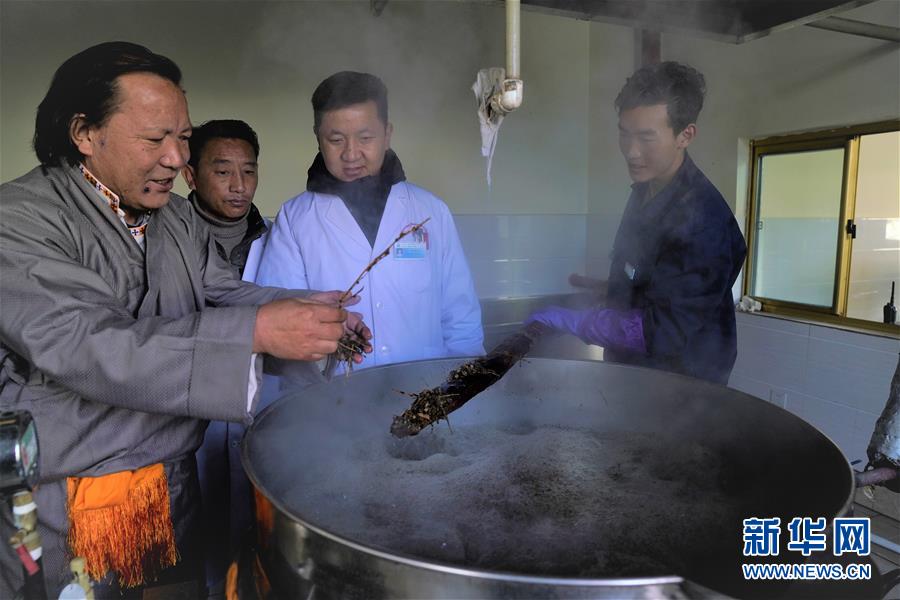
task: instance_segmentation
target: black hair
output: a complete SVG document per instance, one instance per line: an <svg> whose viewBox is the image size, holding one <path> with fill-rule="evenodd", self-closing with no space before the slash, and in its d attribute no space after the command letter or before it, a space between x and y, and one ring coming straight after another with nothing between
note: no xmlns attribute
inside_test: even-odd
<svg viewBox="0 0 900 600"><path fill-rule="evenodd" d="M706 89L705 78L700 72L689 66L675 62L669 61L642 67L629 78L615 100L615 106L618 112L642 106L666 104L669 123L676 134L680 133L689 125L696 122L703 105Z"/></svg>
<svg viewBox="0 0 900 600"><path fill-rule="evenodd" d="M170 59L154 53L145 47L133 43L117 41L98 44L76 54L64 62L55 73L47 93L38 107L33 140L33 148L41 164L49 166L62 164L64 158L73 166L84 158L70 139L70 125L74 115L83 114L87 124L91 126L102 125L117 108L119 101L117 78L127 73L144 72L155 74L180 86L182 76L180 68Z"/></svg>
<svg viewBox="0 0 900 600"><path fill-rule="evenodd" d="M241 120L210 120L197 127L193 128L189 141L190 153L189 165L196 169L198 165L204 148L209 141L215 139L237 139L245 141L252 147L255 157L259 157L260 147L256 132L245 122Z"/></svg>
<svg viewBox="0 0 900 600"><path fill-rule="evenodd" d="M314 130L317 134L324 113L356 104L374 101L377 107L379 117L386 126L388 122L388 110L387 89L382 80L372 74L349 71L343 71L331 75L320 83L314 92L311 99L314 115Z"/></svg>

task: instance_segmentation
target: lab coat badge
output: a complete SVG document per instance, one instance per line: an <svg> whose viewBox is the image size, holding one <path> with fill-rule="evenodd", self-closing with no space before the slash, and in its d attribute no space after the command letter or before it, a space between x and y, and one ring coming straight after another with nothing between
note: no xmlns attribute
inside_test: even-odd
<svg viewBox="0 0 900 600"><path fill-rule="evenodd" d="M425 227L421 227L420 229L406 236L395 244L393 250L393 258L400 260L413 260L426 258L426 254L429 247L428 231ZM407 230L415 226L415 223L410 223L402 229Z"/></svg>

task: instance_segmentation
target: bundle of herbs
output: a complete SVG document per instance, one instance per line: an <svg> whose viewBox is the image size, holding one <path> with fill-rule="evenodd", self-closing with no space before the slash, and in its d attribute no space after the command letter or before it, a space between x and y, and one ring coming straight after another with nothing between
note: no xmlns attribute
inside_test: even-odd
<svg viewBox="0 0 900 600"><path fill-rule="evenodd" d="M413 398L412 406L394 419L389 431L396 437L400 438L417 435L425 427L432 426L440 420L445 419L449 422L449 413L460 408L471 399L501 379L511 367L524 357L530 350L535 340L550 329L541 323L533 322L522 331L506 338L486 355L465 363L454 369L440 386L413 393L400 392Z"/></svg>

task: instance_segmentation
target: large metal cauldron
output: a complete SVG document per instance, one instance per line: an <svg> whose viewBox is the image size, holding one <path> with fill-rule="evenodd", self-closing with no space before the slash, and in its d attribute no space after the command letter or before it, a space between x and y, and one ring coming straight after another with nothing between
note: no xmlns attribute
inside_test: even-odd
<svg viewBox="0 0 900 600"><path fill-rule="evenodd" d="M244 466L259 493L260 560L277 596L289 598L403 597L486 598L538 597L675 598L715 597L714 591L740 597L797 596L797 589L780 584L749 586L741 578L741 518L779 516L785 525L792 516L833 517L848 514L854 487L851 468L836 446L813 427L784 410L735 390L668 373L600 362L532 358L513 368L501 381L452 415L449 429L446 423L400 443L387 434L391 420L411 403L396 390L414 392L440 383L460 359L446 359L402 364L356 372L349 377L288 394L264 411L247 433L243 447ZM427 464L452 472L446 461L462 460L469 469L494 458L489 444L473 455L458 455L470 428L497 427L498 437L548 430L588 432L600 438L659 440L662 455L697 446L713 453L700 458L696 473L673 472L668 479L692 499L694 509L675 517L648 509L647 519L655 541L685 546L671 554L697 554L683 572L668 572L654 561L642 572L631 564L624 577L585 577L583 572L560 565L534 572L498 558L470 562L464 550L437 558L432 550L421 550L430 528L449 531L448 545L461 543L453 537L455 515L428 515L429 507L408 510L425 490L403 473ZM706 465L715 470L716 481L739 502L739 510L719 523L703 524L694 548L678 527L682 519L702 518L718 509L697 488ZM590 554L592 544L579 537L578 514L571 530L542 541L540 519L523 523L512 532L536 545L561 544L560 560ZM483 531L468 531L469 541L499 536L487 523L500 498L515 487L508 472L497 490L476 481L493 503L459 501L470 522L481 523L477 510L485 510ZM616 497L633 467L623 462L619 478L596 492L622 505L606 507L624 512L655 494ZM562 463L576 463L589 474L590 468L571 448L539 447L513 467L525 469L568 451ZM594 500L570 497L584 492L570 481L561 488L559 503L591 510ZM468 485L454 479L435 496L435 507ZM398 463L390 474L381 471L381 454ZM778 562L804 562L803 557L781 553ZM619 530L620 542L628 545L630 537ZM564 548L570 538L578 547ZM415 526L402 520L416 518Z"/></svg>

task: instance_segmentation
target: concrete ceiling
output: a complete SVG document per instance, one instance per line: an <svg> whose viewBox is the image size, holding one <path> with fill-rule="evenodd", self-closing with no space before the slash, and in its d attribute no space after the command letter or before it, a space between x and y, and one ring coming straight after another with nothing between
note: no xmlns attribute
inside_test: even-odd
<svg viewBox="0 0 900 600"><path fill-rule="evenodd" d="M533 10L580 19L620 24L648 30L684 32L734 43L746 42L779 30L822 21L840 13L869 3L875 0L522 0L523 10Z"/></svg>

